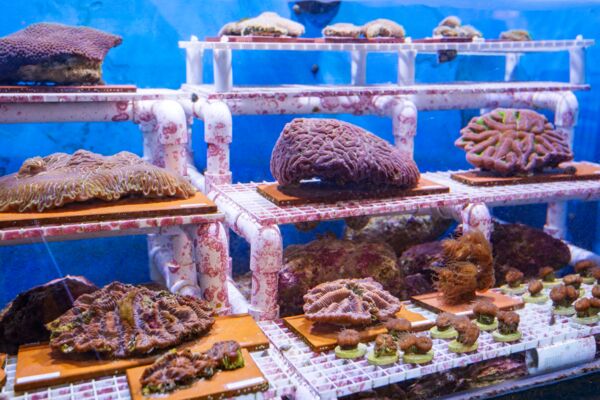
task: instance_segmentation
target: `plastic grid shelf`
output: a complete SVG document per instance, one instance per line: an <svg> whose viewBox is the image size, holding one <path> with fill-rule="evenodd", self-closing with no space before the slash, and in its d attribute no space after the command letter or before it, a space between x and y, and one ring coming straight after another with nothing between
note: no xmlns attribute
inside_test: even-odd
<svg viewBox="0 0 600 400"><path fill-rule="evenodd" d="M589 90L590 86L585 84L574 84L559 82L476 82L404 85L402 86L390 84L361 86L339 85L291 85L261 86L234 86L231 90L224 92L215 92L214 85L192 85L184 84L182 88L206 97L212 100L232 100L280 98L284 96L293 98L310 97L364 96L389 95L419 95L470 94L510 93L525 92L545 92L568 91Z"/></svg>
<svg viewBox="0 0 600 400"><path fill-rule="evenodd" d="M474 54L501 54L512 53L565 51L574 48L588 47L594 45L594 40L578 38L574 40L546 40L518 41L475 40L471 42L414 42L408 37L404 43L326 43L281 41L267 42L229 42L225 40L218 42L199 41L195 40L189 41L179 41L179 48L203 50L210 49L241 50L283 50L306 51L347 51L360 50L371 52L416 51L422 53L434 53L440 50L456 50L463 53Z"/></svg>
<svg viewBox="0 0 600 400"><path fill-rule="evenodd" d="M574 324L569 317L556 317L554 324L550 326L551 312L551 301L543 305L528 304L522 309L517 311L521 317L520 331L523 335L520 341L512 344L495 342L489 332L481 332L479 340L479 350L471 354L455 354L448 351L446 340L433 339L434 359L431 363L422 366L405 364L400 361L395 364L383 367L370 365L365 358L358 360L345 360L337 359L333 351L318 353L314 352L279 320L275 321L265 321L260 324L262 329L304 380L304 384L310 387L311 392L323 399L330 399L428 375L436 372L440 372L482 361L562 342L567 340L585 337L600 332L600 323L591 327ZM436 315L415 305L407 305L409 309L422 313L427 318L432 318ZM418 335L427 335L426 331ZM591 290L591 285L586 290Z"/></svg>
<svg viewBox="0 0 600 400"><path fill-rule="evenodd" d="M15 393L13 389L16 370L16 357L8 357L6 366L7 380L5 387L0 392L0 399L4 398L19 400L80 400L84 399L103 400L126 400L131 398L127 379L125 374L105 377L41 389L23 393ZM262 400L275 399L284 396L289 396L293 397L296 391L296 385L292 380L288 370L277 361L278 351L273 349L268 349L263 351L250 353L252 357L269 382L270 386L266 392L254 393L236 397L239 400Z"/></svg>
<svg viewBox="0 0 600 400"><path fill-rule="evenodd" d="M80 93L45 93L41 92L35 93L0 93L0 103L63 103L86 102L114 102L144 100L153 100L176 99L184 97L182 93L178 91L169 89L137 89L137 92L122 92L102 93L98 92Z"/></svg>
<svg viewBox="0 0 600 400"><path fill-rule="evenodd" d="M217 185L215 189L217 201L225 200L242 211L247 213L263 225L284 224L311 221L339 219L353 216L372 215L417 211L421 209L427 209L452 206L470 203L485 203L491 206L502 205L539 203L573 199L592 200L600 198L600 180L592 181L577 181L511 185L491 187L474 187L462 184L451 179L452 170L446 172L426 173L422 174L425 178L450 187L450 193L410 197L346 201L329 204L318 203L299 206L278 206L260 195L256 190L258 183L245 183Z"/></svg>

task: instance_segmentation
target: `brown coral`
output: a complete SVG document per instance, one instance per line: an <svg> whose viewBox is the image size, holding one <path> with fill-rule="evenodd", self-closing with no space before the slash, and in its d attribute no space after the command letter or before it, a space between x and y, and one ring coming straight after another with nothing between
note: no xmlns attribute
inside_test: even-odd
<svg viewBox="0 0 600 400"><path fill-rule="evenodd" d="M599 282L600 284L600 267L596 267L592 269L591 274L598 284Z"/></svg>
<svg viewBox="0 0 600 400"><path fill-rule="evenodd" d="M545 282L553 282L555 279L555 272L553 268L548 266L541 268L539 271L539 277Z"/></svg>
<svg viewBox="0 0 600 400"><path fill-rule="evenodd" d="M535 296L539 294L543 289L543 285L541 281L537 280L534 280L530 282L528 286L528 290L531 296Z"/></svg>
<svg viewBox="0 0 600 400"><path fill-rule="evenodd" d="M400 348L403 352L413 354L425 354L432 349L432 341L430 338L423 336L418 336L411 334L403 338L399 345Z"/></svg>
<svg viewBox="0 0 600 400"><path fill-rule="evenodd" d="M162 393L172 391L178 387L187 384L200 377L209 378L213 375L217 366L215 362L209 358L205 354L197 353L193 353L188 349L179 352L173 351L162 356L158 359L150 366L143 371L140 381L145 395L153 393Z"/></svg>
<svg viewBox="0 0 600 400"><path fill-rule="evenodd" d="M458 333L457 341L463 345L469 347L473 345L477 340L479 336L480 332L479 328L466 317L456 317L453 324Z"/></svg>
<svg viewBox="0 0 600 400"><path fill-rule="evenodd" d="M280 16L274 12L264 12L256 17L228 23L221 28L218 36L227 35L260 36L273 36L277 37L282 36L296 37L304 34L305 29L303 25L286 18Z"/></svg>
<svg viewBox="0 0 600 400"><path fill-rule="evenodd" d="M210 305L205 301L190 297L172 294L165 291L153 291L147 288L114 282L93 293L82 295L74 304L73 308L46 326L51 331L50 346L55 350L64 353L82 353L95 352L105 356L118 358L145 355L155 351L172 347L206 333L211 327L214 321Z"/></svg>
<svg viewBox="0 0 600 400"><path fill-rule="evenodd" d="M513 29L511 30L502 32L500 36L500 39L504 40L515 41L528 41L533 39L527 30L519 29Z"/></svg>
<svg viewBox="0 0 600 400"><path fill-rule="evenodd" d="M384 321L394 316L401 308L399 300L383 289L381 285L370 278L362 279L342 279L321 284L310 290L304 297L305 304L304 309L307 319L312 321L342 325L367 325L379 321Z"/></svg>
<svg viewBox="0 0 600 400"><path fill-rule="evenodd" d="M392 318L385 323L385 326L389 334L391 334L395 339L399 339L409 332L410 332L411 328L411 323L407 319L403 318Z"/></svg>
<svg viewBox="0 0 600 400"><path fill-rule="evenodd" d="M72 276L68 275L63 278L53 280L43 285L38 286L21 293L0 312L0 352L6 352L10 354L16 354L19 346L23 344L48 341L49 337L45 324L59 317L71 308L75 299L84 294L95 292L99 288L82 276Z"/></svg>
<svg viewBox="0 0 600 400"><path fill-rule="evenodd" d="M353 24L349 23L337 23L335 24L326 26L322 31L323 36L328 37L338 37L353 38L357 38L363 34L363 27L357 26Z"/></svg>
<svg viewBox="0 0 600 400"><path fill-rule="evenodd" d="M78 150L74 154L56 153L43 157L34 157L26 160L17 173L5 176L0 178L0 211L16 210L20 212L33 211L40 212L49 209L61 207L69 203L93 200L114 201L126 196L140 196L152 198L169 197L187 198L195 193L194 187L182 177L143 161L140 157L128 152L121 152L113 156L104 156L83 150Z"/></svg>
<svg viewBox="0 0 600 400"><path fill-rule="evenodd" d="M436 326L439 332L440 331L444 331L451 327L453 323L455 317L454 315L447 312L443 312L438 315L436 319Z"/></svg>
<svg viewBox="0 0 600 400"><path fill-rule="evenodd" d="M449 304L457 304L470 301L475 297L475 292L490 289L495 283L491 245L480 231L471 231L457 239L450 239L443 242L445 262L445 267L437 269L435 286L442 294L445 302Z"/></svg>
<svg viewBox="0 0 600 400"><path fill-rule="evenodd" d="M404 38L405 34L405 31L402 25L388 19L377 19L366 23L363 27L364 33L367 38L371 39L381 37Z"/></svg>
<svg viewBox="0 0 600 400"><path fill-rule="evenodd" d="M479 300L474 304L473 309L474 314L478 321L484 324L488 325L493 323L495 318L498 313L498 308L492 301L488 300Z"/></svg>
<svg viewBox="0 0 600 400"><path fill-rule="evenodd" d="M212 345L212 346L205 354L219 369L228 370L235 369L241 367L244 363L240 345L237 341L230 340L226 341L220 341Z"/></svg>
<svg viewBox="0 0 600 400"><path fill-rule="evenodd" d="M362 187L371 187L390 186L404 188L414 187L418 182L420 174L416 165L412 159L382 139L355 125L335 119L305 118L296 118L285 126L272 152L270 166L271 172L280 185L295 185L306 179L318 178L322 181L339 185L356 185Z"/></svg>
<svg viewBox="0 0 600 400"><path fill-rule="evenodd" d="M15 84L20 82L35 83L80 84L93 84L102 83L102 63L108 51L122 42L122 37L86 27L74 27L51 23L38 23L0 39L0 82Z"/></svg>
<svg viewBox="0 0 600 400"><path fill-rule="evenodd" d="M512 269L507 272L505 276L505 280L507 283L509 287L517 287L521 284L524 277L524 274L520 271L516 269Z"/></svg>
<svg viewBox="0 0 600 400"><path fill-rule="evenodd" d="M570 274L563 277L563 283L567 286L571 286L576 289L579 289L583 281L581 276L580 276L576 274Z"/></svg>
<svg viewBox="0 0 600 400"><path fill-rule="evenodd" d="M574 267L576 273L577 273L583 277L588 277L592 276L592 271L593 273L594 268L598 268L598 264L592 260L581 260L576 263Z"/></svg>
<svg viewBox="0 0 600 400"><path fill-rule="evenodd" d="M505 335L513 334L517 332L520 321L520 315L512 311L500 311L497 316L499 325L499 332Z"/></svg>
<svg viewBox="0 0 600 400"><path fill-rule="evenodd" d="M591 316L590 313L591 304L590 300L586 298L581 298L583 299L580 299L574 303L574 308L576 312L578 317L583 318Z"/></svg>
<svg viewBox="0 0 600 400"><path fill-rule="evenodd" d="M457 38L467 38L482 37L482 33L470 25L462 25L461 21L458 17L454 16L450 16L443 19L433 31L433 35L437 37L442 36L442 37Z"/></svg>
<svg viewBox="0 0 600 400"><path fill-rule="evenodd" d="M561 284L561 285L554 287L550 292L550 297L555 307L570 307L573 303L578 297L579 293L574 287L570 286L566 286Z"/></svg>
<svg viewBox="0 0 600 400"><path fill-rule="evenodd" d="M351 329L344 329L338 333L337 340L338 344L342 350L351 350L356 348L360 342L360 336L358 331Z"/></svg>
<svg viewBox="0 0 600 400"><path fill-rule="evenodd" d="M600 285L595 285L592 289L592 293L593 297L600 299Z"/></svg>
<svg viewBox="0 0 600 400"><path fill-rule="evenodd" d="M520 174L528 174L548 168L557 167L561 162L573 160L573 155L569 147L567 132L556 130L548 121L545 116L534 111L525 109L503 109L499 108L473 119L460 131L461 137L455 141L455 145L465 150L467 161L478 168L495 172L503 176L510 176Z"/></svg>
<svg viewBox="0 0 600 400"><path fill-rule="evenodd" d="M397 345L394 339L391 335L385 334L379 334L376 338L374 346L374 353L376 357L379 357L395 355L397 352Z"/></svg>

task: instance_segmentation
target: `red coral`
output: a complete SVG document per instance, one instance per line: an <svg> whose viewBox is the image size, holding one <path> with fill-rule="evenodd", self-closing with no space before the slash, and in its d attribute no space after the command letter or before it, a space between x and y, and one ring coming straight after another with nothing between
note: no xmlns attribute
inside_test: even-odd
<svg viewBox="0 0 600 400"><path fill-rule="evenodd" d="M354 184L366 187L377 187L383 185L408 188L417 185L420 174L414 161L384 140L355 125L335 119L297 118L285 126L272 152L270 168L273 175L281 185L292 185L306 179L319 178L323 181L341 185Z"/></svg>
<svg viewBox="0 0 600 400"><path fill-rule="evenodd" d="M534 111L525 109L503 109L499 108L481 116L473 118L466 127L461 130L461 137L455 142L456 146L464 149L467 153L467 161L476 167L506 176L518 174L527 174L547 168L557 167L561 162L573 160L573 155L569 147L568 136L564 131L555 129L547 120L545 116Z"/></svg>
<svg viewBox="0 0 600 400"><path fill-rule="evenodd" d="M0 39L0 81L15 83L26 79L22 75L28 67L35 65L44 65L49 66L54 62L64 62L69 58L74 59L81 64L89 63L89 75L87 81L64 81L55 83L96 83L100 80L100 76L91 70L100 68L103 60L109 50L122 42L122 37L86 27L74 27L51 23L38 23ZM34 79L32 81L45 81Z"/></svg>

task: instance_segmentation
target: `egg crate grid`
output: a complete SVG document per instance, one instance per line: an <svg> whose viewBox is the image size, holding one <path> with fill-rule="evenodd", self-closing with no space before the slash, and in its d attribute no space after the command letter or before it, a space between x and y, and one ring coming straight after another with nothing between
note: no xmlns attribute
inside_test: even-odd
<svg viewBox="0 0 600 400"><path fill-rule="evenodd" d="M22 393L15 393L13 389L15 379L17 358L12 356L7 358L5 369L7 376L6 384L0 393L0 399L4 394L8 399L23 400L79 400L83 399L104 400L127 400L131 398L127 377L123 374L110 376L40 389ZM240 400L262 400L279 398L283 396L293 396L296 391L296 386L289 373L276 359L276 350L269 349L262 351L250 353L252 357L269 382L269 389L265 392L245 394L234 398Z"/></svg>
<svg viewBox="0 0 600 400"><path fill-rule="evenodd" d="M176 100L186 97L179 91L168 89L137 89L136 92L126 93L47 93L43 92L35 93L0 93L0 103L74 103L81 102L85 103L92 102L123 102L145 100L162 100L171 99Z"/></svg>
<svg viewBox="0 0 600 400"><path fill-rule="evenodd" d="M478 351L470 354L454 354L447 349L447 340L433 339L434 360L429 364L418 366L400 362L387 366L373 366L364 358L356 360L343 360L336 358L333 351L315 353L299 338L285 326L281 320L260 322L261 328L303 379L313 394L323 399L335 398L420 377L437 372L441 372L479 362L561 342L572 339L589 336L594 328L575 326L568 317L558 317L553 325L549 325L551 314L551 305L527 305L518 312L521 318L520 330L523 338L518 342L512 344L495 342L490 332L481 332ZM420 312L425 316L430 317L435 315L416 306L410 306L410 310ZM426 331L418 335L427 335ZM370 350L374 343L369 343Z"/></svg>
<svg viewBox="0 0 600 400"><path fill-rule="evenodd" d="M491 206L504 205L527 204L575 199L580 199L588 201L600 199L600 180L555 182L484 187L473 187L459 183L451 179L451 174L462 171L447 171L445 172L422 173L423 178L451 187L449 193L407 197L345 201L330 204L316 203L298 206L278 206L260 195L256 190L259 183L243 183L218 185L214 187L216 193L241 211L247 213L263 225L284 224L311 221L339 219L348 217L408 212L415 212L419 210L453 206L481 202Z"/></svg>
<svg viewBox="0 0 600 400"><path fill-rule="evenodd" d="M411 38L406 38L404 43L388 43L382 42L360 43L336 43L302 42L303 38L299 38L298 42L291 41L255 42L229 42L225 36L219 41L206 41L192 40L179 42L179 47L184 49L207 50L215 49L226 50L282 50L305 51L349 51L360 50L371 52L416 51L422 53L435 53L440 50L455 50L462 53L473 54L502 54L511 53L567 51L573 48L582 48L594 45L594 40L586 39L579 37L575 39L561 40L502 41L494 40L476 39L469 42L431 42L415 41Z"/></svg>

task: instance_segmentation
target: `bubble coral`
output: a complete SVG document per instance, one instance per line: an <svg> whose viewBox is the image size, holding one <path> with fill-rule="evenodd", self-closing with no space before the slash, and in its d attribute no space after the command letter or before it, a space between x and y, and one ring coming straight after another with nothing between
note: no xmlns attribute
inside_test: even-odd
<svg viewBox="0 0 600 400"><path fill-rule="evenodd" d="M407 319L403 318L393 318L386 321L385 326L389 334L393 336L397 340L401 339L404 336L410 332L411 328L411 323Z"/></svg>
<svg viewBox="0 0 600 400"><path fill-rule="evenodd" d="M499 331L504 335L508 335L513 334L517 332L520 321L520 316L516 312L510 311L502 311L498 313Z"/></svg>
<svg viewBox="0 0 600 400"><path fill-rule="evenodd" d="M478 322L482 324L489 325L493 323L499 310L497 306L493 302L489 300L480 300L474 303L473 310L474 314Z"/></svg>
<svg viewBox="0 0 600 400"><path fill-rule="evenodd" d="M18 82L39 83L74 84L95 84L102 83L102 72L101 68L104 58L109 50L122 42L122 37L86 27L74 27L52 23L36 23L10 35L0 38L0 82L13 84Z"/></svg>
<svg viewBox="0 0 600 400"><path fill-rule="evenodd" d="M516 269L511 269L513 270L509 270L506 274L505 279L509 287L514 288L515 288L521 285L524 275L522 272Z"/></svg>
<svg viewBox="0 0 600 400"><path fill-rule="evenodd" d="M356 348L360 342L360 336L358 331L351 329L342 329L338 334L337 338L337 342L341 349L346 350L352 350Z"/></svg>
<svg viewBox="0 0 600 400"><path fill-rule="evenodd" d="M367 38L370 39L381 37L404 38L405 34L405 31L403 26L395 22L388 19L377 19L366 23L363 27L364 33Z"/></svg>
<svg viewBox="0 0 600 400"><path fill-rule="evenodd" d="M385 321L393 317L402 308L399 300L383 289L381 285L370 278L362 279L341 279L321 284L311 289L304 297L304 311L307 319L317 322L341 325L366 325L381 321Z"/></svg>
<svg viewBox="0 0 600 400"><path fill-rule="evenodd" d="M402 351L406 353L417 354L425 354L431 350L433 344L430 338L423 336L418 336L411 334L406 336L400 341L399 346Z"/></svg>
<svg viewBox="0 0 600 400"><path fill-rule="evenodd" d="M458 304L470 301L475 297L475 292L490 289L495 283L491 245L480 231L471 231L457 239L451 239L443 241L445 267L436 270L435 285L437 290L441 291L444 301L448 304Z"/></svg>
<svg viewBox="0 0 600 400"><path fill-rule="evenodd" d="M407 188L416 186L420 176L417 166L411 158L382 139L355 125L335 119L307 118L296 118L285 126L272 152L270 166L271 172L281 186L294 185L305 179L318 178L325 182L341 185L353 185L372 188L384 186Z"/></svg>
<svg viewBox="0 0 600 400"><path fill-rule="evenodd" d="M569 147L567 132L555 129L545 116L532 110L522 109L505 109L499 108L490 112L474 118L460 131L461 136L454 144L467 152L466 158L468 162L484 171L492 171L502 176L509 176L539 172L546 168L554 168L563 162L573 160L573 154Z"/></svg>
<svg viewBox="0 0 600 400"><path fill-rule="evenodd" d="M140 286L126 285L116 281L99 290L79 297L69 311L47 325L47 329L51 332L50 347L54 350L67 354L94 352L107 357L122 358L147 355L159 350L170 348L202 335L209 331L214 322L212 309L207 302L193 297L177 295L164 291L156 291Z"/></svg>
<svg viewBox="0 0 600 400"><path fill-rule="evenodd" d="M141 196L149 198L172 197L188 198L196 193L194 187L184 178L167 170L155 166L128 152L121 152L113 156L106 156L79 149L71 155L63 153L56 153L43 157L35 157L25 160L18 172L0 178L0 212L15 210L19 212L35 211L40 212L49 209L58 208L73 202L83 202L95 199L106 201L114 201L126 196Z"/></svg>
<svg viewBox="0 0 600 400"><path fill-rule="evenodd" d="M363 27L359 26L349 23L338 23L326 26L322 31L323 36L328 37L338 37L353 38L357 38L363 34Z"/></svg>

